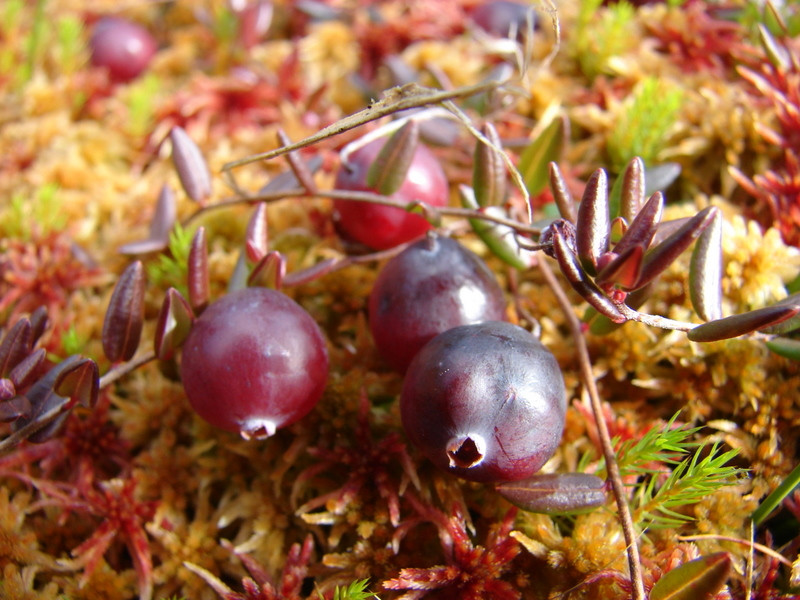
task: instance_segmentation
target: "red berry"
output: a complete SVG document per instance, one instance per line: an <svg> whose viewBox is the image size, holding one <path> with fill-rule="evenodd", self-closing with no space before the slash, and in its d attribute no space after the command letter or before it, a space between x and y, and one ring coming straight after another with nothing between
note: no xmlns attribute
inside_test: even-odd
<svg viewBox="0 0 800 600"><path fill-rule="evenodd" d="M417 241L388 262L381 271L373 287L369 301L369 323L376 346L384 358L398 371L404 372L415 355L428 341L440 333L460 325L505 319L505 297L493 273L480 258L453 239L430 234L427 238Z"/></svg>
<svg viewBox="0 0 800 600"><path fill-rule="evenodd" d="M560 367L552 354L530 332L506 322L488 322L450 329L431 340L414 358L405 377L400 404L403 427L411 441L437 466L465 479L482 482L498 482L524 479L537 472L553 454L560 442L565 420L566 394Z"/></svg>
<svg viewBox="0 0 800 600"><path fill-rule="evenodd" d="M107 68L111 80L125 82L135 78L143 72L148 66L157 49L157 45L151 34L144 28L137 24L118 18L107 17L100 20L96 25L89 43L91 54L91 61L93 65Z"/></svg>
<svg viewBox="0 0 800 600"><path fill-rule="evenodd" d="M323 335L309 314L291 299L279 292L264 288L247 288L225 296L208 307L194 323L183 347L181 376L189 402L199 415L213 425L240 434L246 438L262 438L273 434L276 429L293 423L310 412L322 395L328 376L328 355Z"/></svg>
<svg viewBox="0 0 800 600"><path fill-rule="evenodd" d="M399 208L348 200L335 200L334 206L339 215L339 228L346 237L375 249L387 249L418 238L432 227L422 216ZM444 206L448 203L449 191L446 176L437 158L428 148L420 144L416 150L405 180L391 198L404 204L417 200L433 206ZM336 190L376 192L366 185L365 180L370 166L385 143L385 139L378 139L366 144L350 154L346 163L342 164L337 174L335 185Z"/></svg>

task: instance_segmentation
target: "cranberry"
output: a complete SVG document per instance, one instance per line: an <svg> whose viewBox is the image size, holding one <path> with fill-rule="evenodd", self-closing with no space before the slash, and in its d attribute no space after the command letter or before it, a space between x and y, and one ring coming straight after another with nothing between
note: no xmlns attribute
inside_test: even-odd
<svg viewBox="0 0 800 600"><path fill-rule="evenodd" d="M388 262L381 271L373 287L369 301L369 325L378 350L395 369L403 373L415 355L427 342L438 334L456 326L493 320L505 320L505 297L493 273L480 258L453 239L430 234L427 238L417 241Z"/></svg>
<svg viewBox="0 0 800 600"><path fill-rule="evenodd" d="M348 200L335 200L334 206L339 215L339 227L344 236L374 249L387 249L418 238L432 227L421 215L410 213L401 208ZM416 150L405 180L392 199L404 204L420 201L433 206L444 206L448 203L449 191L446 176L437 158L428 148L420 144ZM365 180L369 168L385 142L383 138L368 143L351 153L346 163L342 164L337 174L335 185L336 190L376 192L366 185Z"/></svg>
<svg viewBox="0 0 800 600"><path fill-rule="evenodd" d="M147 30L139 25L120 18L107 17L100 20L96 25L89 43L91 52L91 61L93 65L107 68L111 80L122 82L130 81L142 73L148 66L157 49L156 41Z"/></svg>
<svg viewBox="0 0 800 600"><path fill-rule="evenodd" d="M482 482L497 482L518 480L530 477L553 455L560 441L565 421L566 395L561 370L553 355L528 331L507 322L489 322L457 327L440 334L423 347L413 360L406 375L400 404L403 427L411 441L437 466L465 479Z"/></svg>
<svg viewBox="0 0 800 600"><path fill-rule="evenodd" d="M291 424L306 415L319 400L325 387L328 373L328 356L323 335L314 321L298 304L280 292L264 288L246 288L225 296L208 307L194 323L183 347L181 375L189 402L199 415L213 425L240 434L246 438L262 438L273 434L277 428Z"/></svg>
<svg viewBox="0 0 800 600"><path fill-rule="evenodd" d="M493 0L479 5L471 14L472 21L489 34L499 37L508 37L510 32L513 28L518 38L526 31L527 25L528 13L533 11L532 5L506 0Z"/></svg>

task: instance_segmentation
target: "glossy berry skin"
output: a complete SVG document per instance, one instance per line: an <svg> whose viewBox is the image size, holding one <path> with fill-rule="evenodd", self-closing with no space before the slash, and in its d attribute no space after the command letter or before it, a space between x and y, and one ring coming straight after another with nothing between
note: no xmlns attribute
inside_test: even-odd
<svg viewBox="0 0 800 600"><path fill-rule="evenodd" d="M467 480L492 483L525 479L534 474L552 456L560 442L565 420L566 396L561 370L553 355L526 330L506 322L488 322L450 329L431 340L414 358L406 375L401 397L401 414L404 430L412 442L438 467Z"/></svg>
<svg viewBox="0 0 800 600"><path fill-rule="evenodd" d="M153 56L157 50L157 44L151 34L142 26L123 19L112 17L106 17L97 22L89 43L91 54L91 61L93 65L107 68L111 80L119 82L127 82L137 77L148 67Z"/></svg>
<svg viewBox="0 0 800 600"><path fill-rule="evenodd" d="M390 365L400 372L405 372L412 359L425 344L439 333L460 325L505 319L505 298L495 276L482 260L455 240L430 233L426 237L414 243L389 261L382 269L373 287L369 300L369 325L377 348Z"/></svg>
<svg viewBox="0 0 800 600"><path fill-rule="evenodd" d="M358 242L376 250L388 249L421 236L432 227L421 215L409 213L405 209L381 205L347 200L334 200L334 206L339 216L338 227L345 238ZM449 189L445 174L437 158L428 148L420 143L416 150L404 182L391 198L405 205L417 200L433 206L444 206L448 203ZM377 139L357 149L348 156L347 162L342 164L337 173L335 184L336 190L377 192L365 184L368 169L387 140Z"/></svg>
<svg viewBox="0 0 800 600"><path fill-rule="evenodd" d="M322 395L328 377L328 356L324 338L318 326L304 309L282 293L264 288L247 288L227 295L210 305L194 323L183 347L181 377L189 402L198 414L213 425L226 430L239 433L245 438L263 438L273 434L276 429L293 423L310 412Z"/></svg>

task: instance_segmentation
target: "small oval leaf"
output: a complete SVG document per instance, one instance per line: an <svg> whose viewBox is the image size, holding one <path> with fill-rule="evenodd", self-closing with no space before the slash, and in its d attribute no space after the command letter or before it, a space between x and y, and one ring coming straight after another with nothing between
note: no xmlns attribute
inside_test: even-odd
<svg viewBox="0 0 800 600"><path fill-rule="evenodd" d="M720 552L698 558L683 564L668 572L659 579L652 588L649 596L650 600L708 600L712 598L720 591L730 575L731 567L731 556L726 552Z"/></svg>
<svg viewBox="0 0 800 600"><path fill-rule="evenodd" d="M560 473L558 474L540 474L525 480L502 483L496 486L498 493L513 504L526 511L552 514L586 510L604 505L608 497L604 480L594 475L582 473Z"/></svg>
<svg viewBox="0 0 800 600"><path fill-rule="evenodd" d="M194 318L193 312L188 302L175 288L169 288L161 307L156 327L154 341L154 351L157 358L161 360L169 360L174 356L177 349L182 346L191 328Z"/></svg>
<svg viewBox="0 0 800 600"><path fill-rule="evenodd" d="M30 354L22 360L12 369L8 375L8 379L12 381L17 390L27 387L33 380L36 377L38 368L43 362L46 356L46 350L41 347Z"/></svg>
<svg viewBox="0 0 800 600"><path fill-rule="evenodd" d="M261 201L256 207L250 218L246 229L245 244L246 253L248 260L252 263L257 263L268 253L268 237L267 204Z"/></svg>
<svg viewBox="0 0 800 600"><path fill-rule="evenodd" d="M643 160L639 157L634 157L627 166L622 176L620 195L619 214L627 223L632 223L635 218L639 213L644 202L645 194L645 169Z"/></svg>
<svg viewBox="0 0 800 600"><path fill-rule="evenodd" d="M717 211L711 222L699 236L692 253L689 275L689 285L691 302L696 312L703 320L710 321L717 320L722 317L722 286L723 264L722 233L722 214Z"/></svg>
<svg viewBox="0 0 800 600"><path fill-rule="evenodd" d="M568 133L569 124L565 116L555 118L523 151L520 157L518 169L522 177L530 196L536 196L544 190L550 179L550 162L557 162L560 158Z"/></svg>
<svg viewBox="0 0 800 600"><path fill-rule="evenodd" d="M21 318L12 326L4 336L0 346L0 376L7 376L14 367L30 353L32 343L33 333L32 327L28 318Z"/></svg>
<svg viewBox="0 0 800 600"><path fill-rule="evenodd" d="M473 188L476 200L479 206L498 206L503 204L506 194L506 175L505 164L497 149L502 147L500 138L492 123L487 123L482 127L481 132L494 146L490 146L478 139L474 153L473 174Z"/></svg>
<svg viewBox="0 0 800 600"><path fill-rule="evenodd" d="M102 333L102 341L104 353L111 362L115 362L132 358L137 349L140 340L144 317L144 298L145 286L144 269L141 261L136 261L127 267L120 277L113 291L105 317Z"/></svg>
<svg viewBox="0 0 800 600"><path fill-rule="evenodd" d="M208 253L206 241L205 228L201 226L196 230L191 243L188 256L187 283L189 302L195 312L200 313L207 306L209 299L209 289L210 283L208 265Z"/></svg>
<svg viewBox="0 0 800 600"><path fill-rule="evenodd" d="M689 340L697 342L710 342L737 337L784 321L800 313L800 306L793 306L775 305L709 322L696 327L687 333Z"/></svg>
<svg viewBox="0 0 800 600"><path fill-rule="evenodd" d="M782 337L778 337L766 342L766 346L774 353L794 361L800 361L800 339Z"/></svg>
<svg viewBox="0 0 800 600"><path fill-rule="evenodd" d="M531 253L521 248L517 242L515 232L509 227L478 218L473 218L468 220L474 231L492 253L508 264L520 270L530 268ZM472 188L462 185L459 189L462 205L466 208L479 210ZM505 214L500 207L485 207L484 212L497 212Z"/></svg>
<svg viewBox="0 0 800 600"><path fill-rule="evenodd" d="M600 256L608 252L610 232L610 221L608 201L607 176L603 169L597 169L587 182L578 210L576 226L576 240L577 254L581 265L588 274L595 275L597 262Z"/></svg>
<svg viewBox="0 0 800 600"><path fill-rule="evenodd" d="M576 209L574 200L556 162L552 162L548 164L549 170L549 177L550 187L558 210L561 217L572 223L576 222Z"/></svg>
<svg viewBox="0 0 800 600"><path fill-rule="evenodd" d="M419 125L416 120L410 119L401 127L389 137L368 169L365 181L367 186L384 195L392 195L402 186L412 162L416 151L419 138Z"/></svg>
<svg viewBox="0 0 800 600"><path fill-rule="evenodd" d="M199 148L182 127L174 126L169 134L172 144L172 158L181 184L188 197L194 201L201 204L211 196L212 189L210 172L206 162Z"/></svg>
<svg viewBox="0 0 800 600"><path fill-rule="evenodd" d="M260 261L255 265L247 281L248 286L255 287L259 286L277 290L281 289L286 271L286 262L284 257L278 251L271 251Z"/></svg>
<svg viewBox="0 0 800 600"><path fill-rule="evenodd" d="M75 403L91 408L96 404L99 391L99 374L97 365L92 359L82 358L73 364L61 370L55 380L53 387L54 392L60 396L68 397Z"/></svg>

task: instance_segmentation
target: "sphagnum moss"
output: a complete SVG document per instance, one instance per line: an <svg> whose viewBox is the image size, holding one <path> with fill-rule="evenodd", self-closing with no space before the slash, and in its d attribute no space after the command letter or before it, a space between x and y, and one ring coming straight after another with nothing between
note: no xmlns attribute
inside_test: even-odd
<svg viewBox="0 0 800 600"><path fill-rule="evenodd" d="M11 550L0 557L2 598L132 598L152 587L152 597L218 598L210 582L186 567L187 562L204 569L246 598L244 576L268 590L266 573L290 598L317 597L311 585L279 576L291 548L313 534L313 545L289 561L292 572L307 574L329 598L334 586L365 578L381 599L397 597L424 578L472 597L485 587L491 572L503 597L526 598L569 590L584 596L625 597L625 546L613 511L601 510L568 519L519 514L512 534L507 504L488 488L460 483L437 472L403 441L396 405L401 380L377 359L366 328L363 303L378 267L372 261L327 275L289 291L325 328L333 364L331 382L320 405L307 419L257 446L214 430L192 415L173 369L149 365L108 387L91 417L84 408L70 415L65 432L40 445L24 443L1 458L3 526ZM36 51L30 80L9 71L0 127L0 189L32 210L15 218L33 220L38 190L53 183L67 222L57 228L58 245L41 236L25 259L48 277L53 326L41 341L53 358L63 359L61 337L70 326L86 343L79 351L110 367L100 354L101 304L127 261L115 248L144 234L148 225L143 204L156 197L165 180L178 187L163 141L173 125L186 127L216 174L230 161L274 147L278 125L297 141L380 96L370 71L382 82L391 80L375 58L397 50L427 80L450 86L481 80L498 64L497 48L468 29L469 2L447 3L441 20L425 18L424 6L391 4L373 9L397 21L349 5L331 22L309 25L309 16L286 2L275 2L270 36L246 52L222 32L225 19L239 18L225 2L201 8L183 0L169 6L127 6L122 14L152 28L161 43L149 73L158 81L150 106L151 134L129 129L132 90L110 85L103 73L75 67L75 55L61 66L54 47ZM526 137L534 124L527 119L560 104L574 125L560 161L577 198L591 169L602 165L622 96L645 76L663 77L684 94L670 141L658 156L681 161L683 173L667 200L682 200L699 192L738 200L727 166L762 172L776 160L751 121L775 123L775 113L735 71L738 54L719 49L744 49L758 61L770 60L744 33L707 9L700 22L686 20L694 8L655 6L630 11L641 47L625 48L624 55L605 57L605 73L580 72L575 6L558 7L562 46L553 62L532 65L533 97L462 104L473 119L493 120L509 136ZM587 334L611 429L634 440L682 409L681 420L710 425L696 436L736 448L751 477L686 509L697 520L675 528L648 532L640 544L648 587L674 566L723 548L744 566L747 546L712 540L681 542L677 535L710 534L746 538L752 508L795 466L791 430L797 420L798 367L752 339L695 344L684 337L632 322L603 338ZM725 210L723 297L726 315L779 301L797 270L797 252L764 227L756 230L736 205ZM535 270L504 278L509 298L525 309L510 311L512 321L528 324L528 313L541 320L545 338L564 371L571 405L564 443L547 469L600 467L567 324ZM270 238L289 258L290 272L342 255L326 199L292 199L270 206ZM239 252L248 211L233 208L205 213L198 221L209 228L212 298L223 296ZM647 306L652 313L694 323L686 289L685 262L663 273ZM107 548L86 543L103 523L102 499L141 515L123 514L118 522L140 527L142 552L128 544L133 538L121 529ZM352 131L308 151L324 159L315 184L328 190L338 148L360 133ZM465 134L455 148L438 150L455 185L469 180L464 162L474 142ZM241 188L256 191L285 166L277 161L236 170ZM73 241L81 246L80 278L54 285ZM23 6L14 45L22 65L36 13ZM554 45L547 12L540 12L533 54L542 60ZM50 0L43 29L77 15L74 2ZM165 281L148 290L146 340L152 337L161 288L179 283ZM681 43L700 28L709 57L687 54ZM771 571L757 555L755 585L762 598L782 590L758 588ZM32 241L9 234L8 211L2 211L5 250ZM68 437L81 430L98 442L91 453ZM321 47L331 37L348 41L340 57ZM213 202L236 195L214 176ZM179 194L178 218L185 221L197 208ZM732 598L746 597L746 585L735 576L729 581ZM448 578L446 564L459 565L463 586ZM80 549L101 548L92 570ZM463 237L462 222L447 219L444 227ZM688 59L703 67L688 77L681 73ZM8 283L9 298L30 280ZM83 278L87 265L100 271L98 278ZM61 521L57 507L68 504L72 513ZM152 571L133 561L150 555ZM353 60L371 48L369 65ZM514 151L528 140L503 140ZM119 11L106 2L94 10ZM6 331L15 319L3 312Z"/></svg>

